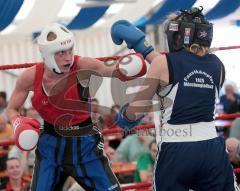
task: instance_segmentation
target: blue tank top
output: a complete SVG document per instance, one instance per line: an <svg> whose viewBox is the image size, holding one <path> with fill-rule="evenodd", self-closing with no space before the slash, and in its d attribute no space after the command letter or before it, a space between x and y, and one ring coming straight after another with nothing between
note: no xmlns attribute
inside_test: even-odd
<svg viewBox="0 0 240 191"><path fill-rule="evenodd" d="M177 52L167 54L168 68L169 66L170 85L163 90L158 93L162 101L162 105L164 109L162 117L163 123L176 124L188 124L200 122L208 122L213 121L214 112L216 99L218 96L220 87L221 71L222 71L224 77L224 67L221 61L216 55L212 54L208 54L204 56L199 56L184 50Z"/></svg>

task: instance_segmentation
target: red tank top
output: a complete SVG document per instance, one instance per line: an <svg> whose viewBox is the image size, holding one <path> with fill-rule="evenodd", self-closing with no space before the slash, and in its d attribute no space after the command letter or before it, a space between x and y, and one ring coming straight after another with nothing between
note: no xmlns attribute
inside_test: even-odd
<svg viewBox="0 0 240 191"><path fill-rule="evenodd" d="M66 87L59 93L55 95L51 96L47 96L44 91L42 85L44 69L44 63L36 64L36 71L34 83L34 94L32 98L32 103L33 107L37 110L42 118L47 122L53 125L60 126L64 125L65 126L70 126L78 124L84 121L90 117L89 109L90 107L87 101L88 98L83 99L83 97L79 96L83 93L78 91L82 90L83 92L84 88L80 84L77 79L76 73L78 69L78 56L74 56L74 63L71 69L70 74L67 78ZM81 89L78 87L81 86Z"/></svg>

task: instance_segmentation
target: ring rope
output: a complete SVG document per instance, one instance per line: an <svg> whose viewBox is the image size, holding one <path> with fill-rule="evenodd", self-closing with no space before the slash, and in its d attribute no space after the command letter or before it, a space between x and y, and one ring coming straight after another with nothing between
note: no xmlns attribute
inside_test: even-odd
<svg viewBox="0 0 240 191"><path fill-rule="evenodd" d="M131 185L121 186L121 188L123 191L126 190L139 189L144 190L142 189L146 190L144 189L149 188L153 185L149 182L142 182L140 183L136 183Z"/></svg>
<svg viewBox="0 0 240 191"><path fill-rule="evenodd" d="M217 116L216 115L215 120L223 120L234 119L240 117L240 113L235 113L237 114L223 114L219 116ZM105 129L101 131L101 133L106 135L107 134L121 133L125 131L127 131L120 128L113 128L111 129ZM139 125L133 128L131 131L135 131L142 130L151 129L155 128L155 125L153 124L148 124L144 125Z"/></svg>
<svg viewBox="0 0 240 191"><path fill-rule="evenodd" d="M227 50L236 49L240 49L240 46L236 45L238 46L230 46L220 47L216 47L210 48L210 52L212 52L222 50Z"/></svg>
<svg viewBox="0 0 240 191"><path fill-rule="evenodd" d="M237 168L233 169L233 172L236 174L240 174L240 168Z"/></svg>
<svg viewBox="0 0 240 191"><path fill-rule="evenodd" d="M240 117L240 113L236 113L232 114L223 114L219 116L217 116L216 115L215 120L221 120L234 119Z"/></svg>
<svg viewBox="0 0 240 191"><path fill-rule="evenodd" d="M215 120L221 120L234 119L238 117L240 117L240 113L235 113L237 114L224 114L216 117ZM105 135L117 133L121 133L125 131L127 131L120 128L114 128L110 129L105 129L100 132ZM135 127L132 129L131 130L131 131L135 131L142 130L151 129L155 128L155 125L153 124L148 124L144 125L139 125ZM12 140L6 140L8 141L4 140L6 141L0 141L0 146L5 146L14 145L14 141Z"/></svg>
<svg viewBox="0 0 240 191"><path fill-rule="evenodd" d="M0 65L0 70L7 70L14 69L27 68L39 63L40 62L33 62L35 63L30 63L16 64ZM236 49L240 49L240 46L236 45L238 46L230 46L220 47L216 47L210 48L210 52L213 52L221 50L227 50ZM96 59L100 60L101 61L106 61L104 62L110 61L117 60L123 57L124 55L123 56L119 56L103 57L97 57ZM167 54L169 52L165 51L163 51L159 53L163 54Z"/></svg>

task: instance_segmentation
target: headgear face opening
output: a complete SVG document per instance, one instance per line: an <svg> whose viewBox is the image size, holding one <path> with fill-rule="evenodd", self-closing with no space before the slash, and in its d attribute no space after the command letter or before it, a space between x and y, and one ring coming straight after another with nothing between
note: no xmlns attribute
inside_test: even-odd
<svg viewBox="0 0 240 191"><path fill-rule="evenodd" d="M55 60L54 55L56 52L70 50L68 49L72 48L74 53L74 46L75 42L75 41L73 33L66 28L65 26L55 23L44 28L39 37L38 38L38 42L39 48L46 66L54 72L58 74L62 74L62 72L59 67ZM54 40L49 40L48 37L49 33L53 33L55 36ZM72 58L71 66L70 67L73 65L73 61L74 59ZM73 57L74 57L74 54L73 53Z"/></svg>
<svg viewBox="0 0 240 191"><path fill-rule="evenodd" d="M181 12L176 18L169 20L166 24L165 28L165 32L167 36L169 51L171 52L175 52L180 50L184 48L185 47L189 47L193 44L198 44L202 46L210 47L212 41L213 33L213 27L212 23L209 23L202 13L203 8L201 6L201 9L197 8L193 8L189 10L181 10Z"/></svg>

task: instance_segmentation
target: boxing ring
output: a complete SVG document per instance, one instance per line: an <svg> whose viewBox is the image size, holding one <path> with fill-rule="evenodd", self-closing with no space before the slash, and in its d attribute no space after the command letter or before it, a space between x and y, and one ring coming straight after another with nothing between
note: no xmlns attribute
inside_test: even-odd
<svg viewBox="0 0 240 191"><path fill-rule="evenodd" d="M122 185L121 188L123 190L127 190L146 191L151 190L152 183L150 182L143 182L141 183L133 183L126 185ZM35 65L39 63L37 62L33 63L13 64L4 65L0 65L0 71L3 70L8 70L26 68L27 68ZM240 117L240 113L235 113L237 114L223 114L215 117L215 120L232 120L236 118ZM124 133L124 130L119 128L113 128L109 129L105 129L101 131L102 134L106 136L111 135L117 133ZM156 125L152 124L148 124L144 125L141 125L137 126L131 130L136 132L140 130L145 130L154 129ZM99 57L95 59L97 59L104 62L112 61L116 61L123 57L124 56L114 56L112 57ZM210 52L225 50L238 49L240 49L240 46L229 46L227 47L222 47L212 48L211 47ZM0 141L0 146L5 146L14 145L14 141L12 140L8 140L6 141ZM236 168L232 171L236 174L240 174L240 168ZM160 52L164 54L168 52Z"/></svg>

